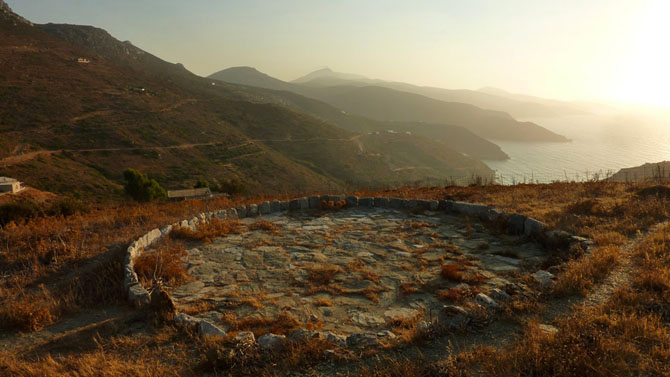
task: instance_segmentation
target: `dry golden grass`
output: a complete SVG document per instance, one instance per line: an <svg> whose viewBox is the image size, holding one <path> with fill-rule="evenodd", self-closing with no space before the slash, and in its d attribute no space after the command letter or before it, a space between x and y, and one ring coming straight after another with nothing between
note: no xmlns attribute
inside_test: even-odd
<svg viewBox="0 0 670 377"><path fill-rule="evenodd" d="M465 266L471 264L466 261L461 261L441 266L440 275L445 279L454 282L464 283L476 285L481 284L487 281L487 279L482 273L469 271Z"/></svg>
<svg viewBox="0 0 670 377"><path fill-rule="evenodd" d="M530 323L520 338L509 347L477 349L471 352L455 352L436 365L419 359L405 360L395 354L390 358L383 356L359 374L371 376L426 376L439 375L536 376L553 375L582 376L638 375L661 376L670 375L668 364L669 283L667 237L660 234L635 251L633 280L629 287L620 290L605 304L593 310L579 311L556 324L560 333L550 338ZM119 305L124 302L120 266L127 243L150 230L191 216L195 213L238 205L226 199L217 199L211 202L195 201L172 203L93 206L90 213L61 218L43 217L0 229L0 327L5 331L38 329L80 311L104 305ZM202 375L205 371L213 374L269 376L309 371L310 366L325 359L324 351L334 347L326 342L310 343L303 348L296 346L276 356L254 358L252 362L209 366L202 341L183 333L166 335L149 332L145 335L130 338L117 334L100 334L88 349L76 349L66 344L57 351L49 349L36 350L27 357L19 350L0 353L0 375L69 375L73 376L162 375ZM592 238L605 247L619 244L623 237L629 238L670 217L670 208L666 197L637 194L649 184L596 183L568 184L397 189L380 192L362 191L357 195L433 199L450 199L487 204L508 212L518 212L545 222L552 227ZM586 256L577 255L576 264L597 265ZM39 313L25 322L25 313ZM573 266L575 273L589 268ZM359 360L354 358L346 361L350 366Z"/></svg>
<svg viewBox="0 0 670 377"><path fill-rule="evenodd" d="M227 313L221 317L221 321L229 327L229 334L232 338L236 333L243 331L252 331L256 337L269 333L280 335L287 335L294 331L304 327L300 322L288 313L284 312L273 318L260 318L256 317L246 318L238 318L234 313Z"/></svg>
<svg viewBox="0 0 670 377"><path fill-rule="evenodd" d="M318 307L328 307L332 306L332 301L328 298L320 298L314 301L314 305Z"/></svg>
<svg viewBox="0 0 670 377"><path fill-rule="evenodd" d="M449 288L451 289L442 290L438 291L438 299L442 301L454 302L458 303L464 301L468 296L469 292L463 289L457 288Z"/></svg>
<svg viewBox="0 0 670 377"><path fill-rule="evenodd" d="M321 209L326 210L337 210L346 208L346 200L341 200L336 202L332 201L321 200Z"/></svg>
<svg viewBox="0 0 670 377"><path fill-rule="evenodd" d="M409 295L418 292L419 290L417 283L413 282L404 282L399 285L401 295Z"/></svg>
<svg viewBox="0 0 670 377"><path fill-rule="evenodd" d="M280 229L275 223L262 219L258 219L247 227L251 230L262 230L267 232L273 235L278 235L282 233Z"/></svg>
<svg viewBox="0 0 670 377"><path fill-rule="evenodd" d="M184 227L175 227L170 234L172 238L179 239L201 241L207 243L211 242L212 239L225 236L229 234L237 234L242 233L245 229L244 225L237 220L229 220L213 219L207 223L202 223L198 225L195 231Z"/></svg>
<svg viewBox="0 0 670 377"><path fill-rule="evenodd" d="M188 255L182 243L172 241L169 238L164 240L153 250L145 252L134 259L134 267L140 281L146 286L151 286L153 282L159 280L169 286L177 286L189 280L190 277L184 268L184 263L181 259Z"/></svg>
<svg viewBox="0 0 670 377"><path fill-rule="evenodd" d="M567 262L565 270L557 277L556 282L552 289L554 293L563 294L585 294L598 282L605 278L612 269L619 265L621 250L618 246L605 246L594 249L591 254L580 259L572 260Z"/></svg>
<svg viewBox="0 0 670 377"><path fill-rule="evenodd" d="M330 284L338 273L342 272L342 270L339 266L331 265L319 265L311 267L306 271L308 271L307 280L312 284L316 286L326 286Z"/></svg>

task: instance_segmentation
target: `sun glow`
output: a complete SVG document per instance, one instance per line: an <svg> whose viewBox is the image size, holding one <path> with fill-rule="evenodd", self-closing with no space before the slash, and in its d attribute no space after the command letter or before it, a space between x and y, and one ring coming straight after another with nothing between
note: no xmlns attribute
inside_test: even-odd
<svg viewBox="0 0 670 377"><path fill-rule="evenodd" d="M616 100L639 104L670 107L670 23L667 18L670 13L670 1L664 0L656 0L644 7L634 32L631 37L629 46L620 64L617 65L617 72L613 72L615 78L613 81L612 94Z"/></svg>

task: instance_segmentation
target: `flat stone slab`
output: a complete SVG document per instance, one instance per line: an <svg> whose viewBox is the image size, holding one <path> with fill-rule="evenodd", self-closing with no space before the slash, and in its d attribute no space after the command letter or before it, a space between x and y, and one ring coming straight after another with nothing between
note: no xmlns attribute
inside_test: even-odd
<svg viewBox="0 0 670 377"><path fill-rule="evenodd" d="M184 264L193 280L171 291L178 310L197 307L206 308L207 312L193 315L195 319L207 319L224 332L230 331L231 318L246 319L276 318L281 315L292 317L304 325L310 324L325 331L346 335L390 330L400 321L416 322L418 318L429 320L429 313L435 313L446 304L462 305L463 301L451 301L443 292L454 288L465 293L465 299L475 303L475 293L502 289L509 284L508 274L542 261L546 256L542 247L519 236L497 235L463 217L448 214L443 211L414 213L383 207L366 207L324 212L316 210L275 213L262 219L274 222L279 231L276 235L261 229L215 239L209 244L191 243ZM442 265L458 265L461 276L478 276L479 282L468 282L478 287L468 297L467 282L441 277ZM245 218L242 223L253 224L259 218Z"/></svg>

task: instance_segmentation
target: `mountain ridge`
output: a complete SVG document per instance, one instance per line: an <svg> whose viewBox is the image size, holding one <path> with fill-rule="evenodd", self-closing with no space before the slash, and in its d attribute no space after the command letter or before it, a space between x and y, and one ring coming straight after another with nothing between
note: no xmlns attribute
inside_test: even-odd
<svg viewBox="0 0 670 377"><path fill-rule="evenodd" d="M486 139L497 139L523 141L541 141L564 142L569 140L530 122L518 122L505 112L482 109L470 104L442 101L420 95L377 86L337 86L319 87L285 82L264 74L251 80L246 75L253 71L244 70L244 75L238 75L239 67L219 71L209 76L210 78L243 85L255 85L276 90L286 90L325 102L346 112L381 121L424 122L434 124L443 124L463 127Z"/></svg>

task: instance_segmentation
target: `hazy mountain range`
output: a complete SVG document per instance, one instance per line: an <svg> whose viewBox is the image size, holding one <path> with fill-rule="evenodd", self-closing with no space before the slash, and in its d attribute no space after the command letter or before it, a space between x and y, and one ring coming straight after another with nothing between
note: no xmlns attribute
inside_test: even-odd
<svg viewBox="0 0 670 377"><path fill-rule="evenodd" d="M517 121L506 112L483 109L466 103L444 101L422 95L375 85L368 85L366 80L358 81L358 85L351 85L353 75L346 74L345 84L341 85L340 75L327 69L316 71L291 83L276 79L249 67L234 67L212 74L210 78L226 82L278 90L289 91L325 102L348 113L382 121L405 122L422 122L434 124L433 128L438 128L442 125L463 127L483 138L495 140L507 140L537 142L563 142L568 141L564 136L558 135L534 123ZM441 140L448 140L445 135ZM484 96L494 97L485 93ZM316 80L319 84L313 85Z"/></svg>

